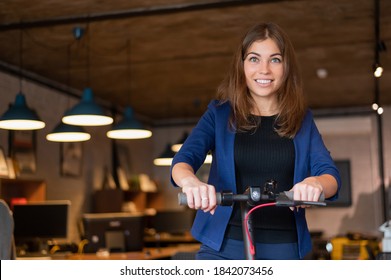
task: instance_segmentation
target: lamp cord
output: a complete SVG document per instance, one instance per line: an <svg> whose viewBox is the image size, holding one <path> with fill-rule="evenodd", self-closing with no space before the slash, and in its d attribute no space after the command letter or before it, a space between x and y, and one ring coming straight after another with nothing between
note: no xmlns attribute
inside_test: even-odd
<svg viewBox="0 0 391 280"><path fill-rule="evenodd" d="M23 30L21 27L19 37L20 35L19 42L19 77L20 75L19 84L20 92L22 92L22 88L23 70L22 71L23 67Z"/></svg>
<svg viewBox="0 0 391 280"><path fill-rule="evenodd" d="M127 47L126 52L127 50L126 57L127 76L128 86L128 106L130 106L131 102L130 98L131 94L131 75L130 58L130 50L131 46L130 39L128 39L127 42Z"/></svg>

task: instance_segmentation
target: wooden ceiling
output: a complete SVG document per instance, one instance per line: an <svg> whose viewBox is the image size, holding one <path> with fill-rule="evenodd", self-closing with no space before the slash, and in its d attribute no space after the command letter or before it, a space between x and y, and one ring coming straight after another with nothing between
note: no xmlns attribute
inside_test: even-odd
<svg viewBox="0 0 391 280"><path fill-rule="evenodd" d="M244 32L253 24L263 21L274 21L286 30L292 40L298 55L304 79L306 97L312 109L369 108L374 99L375 86L372 68L375 61L376 38L375 33L375 0L293 0L281 1L143 0L82 0L74 1L52 0L1 0L0 5L0 70L17 73L20 66L25 70L24 75L54 88L67 89L68 85L76 91L69 89L72 94L77 94L89 85L100 100L121 110L124 106L131 105L136 113L153 123L170 118L198 118L215 95L216 88L226 72L234 50ZM391 59L390 50L379 52L380 61L385 70L379 84L380 101L381 105L391 105ZM391 49L391 1L380 0L380 40ZM327 69L327 78L320 79L317 75L317 69ZM76 27L85 31L81 38L76 38L73 31Z"/></svg>

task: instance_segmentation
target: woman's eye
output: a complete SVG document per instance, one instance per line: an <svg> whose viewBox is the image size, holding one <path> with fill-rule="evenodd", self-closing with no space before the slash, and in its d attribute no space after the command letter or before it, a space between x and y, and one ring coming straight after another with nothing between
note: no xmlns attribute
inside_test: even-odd
<svg viewBox="0 0 391 280"><path fill-rule="evenodd" d="M249 60L251 62L258 62L259 61L257 57L250 57Z"/></svg>
<svg viewBox="0 0 391 280"><path fill-rule="evenodd" d="M271 62L276 63L281 63L281 59L276 57L274 58L273 59L272 57Z"/></svg>

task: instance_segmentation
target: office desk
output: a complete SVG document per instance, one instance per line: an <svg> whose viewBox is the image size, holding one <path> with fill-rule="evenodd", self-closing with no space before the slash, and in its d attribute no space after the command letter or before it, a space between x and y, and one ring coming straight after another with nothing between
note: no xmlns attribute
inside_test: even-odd
<svg viewBox="0 0 391 280"><path fill-rule="evenodd" d="M127 252L111 253L107 256L95 254L96 253L75 254L63 255L58 257L54 254L51 258L55 260L57 259L66 260L147 260L170 259L174 255L179 252L190 252L197 251L201 245L198 244L190 244L186 245L172 246L160 248L144 248L143 251L135 252Z"/></svg>
<svg viewBox="0 0 391 280"><path fill-rule="evenodd" d="M164 247L181 244L191 244L198 243L189 232L187 232L183 234L178 234L161 233L152 235L148 235L144 237L144 242L146 247Z"/></svg>

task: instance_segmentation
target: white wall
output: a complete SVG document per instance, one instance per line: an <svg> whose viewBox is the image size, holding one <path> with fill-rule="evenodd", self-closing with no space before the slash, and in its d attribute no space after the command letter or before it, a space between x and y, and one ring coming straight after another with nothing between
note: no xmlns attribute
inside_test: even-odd
<svg viewBox="0 0 391 280"><path fill-rule="evenodd" d="M377 233L378 226L382 223L382 213L378 182L378 163L376 126L374 117L345 117L341 118L324 118L316 120L325 142L335 159L351 159L352 177L353 206L346 208L309 209L307 216L310 229L317 230L323 230L326 236L332 236L345 233L349 230ZM63 112L78 101L49 89L24 81L23 89L29 106L37 110L47 126L43 130L37 131L37 170L35 174L22 177L41 179L47 182L47 199L68 199L72 201L71 240L78 241L78 233L76 223L82 213L91 211L91 195L93 190L101 187L103 176L103 167L111 165L111 145L105 134L108 127L94 128L86 128L92 135L92 139L84 144L83 175L77 178L61 177L59 169L59 144L46 141L45 137L60 120ZM190 131L191 126L179 126L166 128L154 128L152 138L143 140L118 141L122 145L128 146L132 172L137 173L145 173L158 182L158 190L164 195L163 208L178 208L177 201L178 190L170 185L169 176L169 167L157 167L153 165L153 158L159 155L163 150L168 142L174 142L182 137L184 131ZM9 104L14 102L15 97L19 90L19 79L0 72L0 115L7 110ZM391 108L386 106L383 123L386 185L390 183L391 172L391 132L389 128L391 121ZM8 131L0 129L0 145L8 153Z"/></svg>
<svg viewBox="0 0 391 280"><path fill-rule="evenodd" d="M365 117L351 117L320 119L316 121L324 140L334 159L338 160L348 159L351 163L352 207L324 208L311 208L307 213L307 217L310 229L315 230L323 230L325 235L329 237L354 231L378 235L379 233L377 229L383 222L383 214L378 168L379 167L377 145L377 133L375 116L369 116ZM385 154L388 155L388 161L386 165L386 178L390 177L390 163L389 159L390 147L389 148L390 138L385 138L384 144L385 148ZM384 124L390 123L390 107L384 116ZM384 131L388 128L385 124Z"/></svg>

